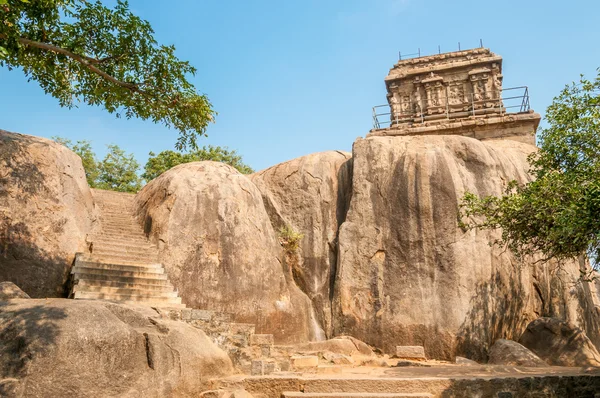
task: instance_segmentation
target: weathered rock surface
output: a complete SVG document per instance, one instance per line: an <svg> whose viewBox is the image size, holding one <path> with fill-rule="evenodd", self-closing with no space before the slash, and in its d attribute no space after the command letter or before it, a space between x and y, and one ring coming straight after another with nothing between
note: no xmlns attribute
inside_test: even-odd
<svg viewBox="0 0 600 398"><path fill-rule="evenodd" d="M251 175L251 179L261 192L268 213L276 231L287 225L304 235L298 251L287 260L291 263L297 285L312 299L319 323L327 336L331 338L331 308L332 286L337 256L337 236L338 226L343 222L351 192L351 153L338 151L328 151L308 155L282 163Z"/></svg>
<svg viewBox="0 0 600 398"><path fill-rule="evenodd" d="M52 397L67 396L92 397L106 396L133 397L195 396L205 389L206 380L230 375L233 371L230 359L199 330L182 322L174 322L158 318L153 310L97 301L82 301L62 299L32 300L14 300L0 303L0 379L12 380L10 394L19 397Z"/></svg>
<svg viewBox="0 0 600 398"><path fill-rule="evenodd" d="M509 180L529 181L527 155L535 150L533 146L513 141L482 141L460 136L409 136L405 137L373 137L356 141L353 148L353 187L349 211L339 233L339 255L334 298L334 333L352 335L391 354L397 345L423 345L427 358L451 360L457 354L482 361L486 359L489 346L499 338L518 339L528 323L543 313L574 321L581 317L590 296L572 284L579 276L579 264L569 264L557 273L550 273L552 266L521 263L503 248L489 244L499 237L497 231L464 231L458 225L457 214L463 194L467 191L481 195L501 195Z"/></svg>
<svg viewBox="0 0 600 398"><path fill-rule="evenodd" d="M0 131L0 280L13 282L32 297L60 297L66 295L65 284L76 252L85 250L85 235L90 231L95 218L93 201L80 158L67 148L53 141L37 137Z"/></svg>
<svg viewBox="0 0 600 398"><path fill-rule="evenodd" d="M297 349L300 351L320 351L324 352L327 351L332 353L350 356L358 354L363 355L370 356L374 354L370 347L364 343L356 339L349 338L346 336L341 336L330 340L309 342L298 346Z"/></svg>
<svg viewBox="0 0 600 398"><path fill-rule="evenodd" d="M28 295L12 282L0 282L0 301L12 299L26 299L31 297Z"/></svg>
<svg viewBox="0 0 600 398"><path fill-rule="evenodd" d="M514 341L503 339L499 339L490 347L488 364L496 365L505 365L531 367L546 367L549 365L524 346Z"/></svg>
<svg viewBox="0 0 600 398"><path fill-rule="evenodd" d="M292 343L308 341L311 336L310 312L311 304L307 296L294 284L292 274L282 261L282 250L265 209L260 192L248 178L226 164L214 162L195 162L178 166L164 173L144 187L136 196L138 215L151 239L158 243L161 260L170 279L177 289L184 303L191 307L231 313L237 322L256 324L256 333L273 334L277 343Z"/></svg>
<svg viewBox="0 0 600 398"><path fill-rule="evenodd" d="M600 355L595 347L587 336L584 331L572 324L555 318L544 317L535 320L529 324L519 341L522 345L528 348L551 365L577 367L593 366L597 367L600 366Z"/></svg>

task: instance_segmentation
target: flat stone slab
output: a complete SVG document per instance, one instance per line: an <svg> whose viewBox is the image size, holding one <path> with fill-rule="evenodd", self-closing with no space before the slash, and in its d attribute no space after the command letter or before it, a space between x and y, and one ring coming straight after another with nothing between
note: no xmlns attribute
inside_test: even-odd
<svg viewBox="0 0 600 398"><path fill-rule="evenodd" d="M302 356L296 355L298 356L291 356L290 360L292 367L297 368L317 367L319 363L319 359L318 356L314 355Z"/></svg>
<svg viewBox="0 0 600 398"><path fill-rule="evenodd" d="M396 357L403 359L408 359L425 360L427 359L425 355L424 348L421 346L396 346Z"/></svg>
<svg viewBox="0 0 600 398"><path fill-rule="evenodd" d="M253 345L268 345L272 346L274 343L274 336L271 334L254 334L250 336L250 344Z"/></svg>

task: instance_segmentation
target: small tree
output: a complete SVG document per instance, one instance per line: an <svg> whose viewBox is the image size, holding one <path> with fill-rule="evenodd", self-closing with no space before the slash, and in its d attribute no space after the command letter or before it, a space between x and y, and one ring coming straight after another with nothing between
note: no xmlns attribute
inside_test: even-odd
<svg viewBox="0 0 600 398"><path fill-rule="evenodd" d="M116 145L108 145L109 151L103 160L98 165L98 169L99 173L96 187L102 189L124 192L137 192L141 187L142 181L138 174L139 164L135 159L133 154L126 154L125 151Z"/></svg>
<svg viewBox="0 0 600 398"><path fill-rule="evenodd" d="M518 254L529 254L540 252L548 259L565 259L587 254L597 266L600 259L600 70L595 80L580 79L579 83L567 86L548 108L546 116L549 126L539 134L540 150L528 157L535 180L528 184L520 185L514 181L510 183L504 196L480 198L470 193L466 194L462 205L461 218L466 220L466 228L502 228L501 243L506 244Z"/></svg>
<svg viewBox="0 0 600 398"><path fill-rule="evenodd" d="M92 188L96 187L97 181L99 175L98 164L95 154L92 149L90 140L82 140L73 145L71 140L60 137L52 137L53 140L67 147L77 154L81 158L87 181L90 187Z"/></svg>
<svg viewBox="0 0 600 398"><path fill-rule="evenodd" d="M57 98L61 106L72 107L79 101L103 107L117 116L136 117L175 128L179 133L176 147L181 150L187 146L196 147L196 138L205 134L206 127L213 119L215 114L206 96L196 92L194 86L187 80L187 76L195 74L196 69L187 62L179 60L175 55L175 46L158 45L154 37L154 32L149 23L130 12L127 1L118 0L114 9L103 6L100 1L92 2L85 0L0 0L0 66L22 70L29 79L37 81L45 92Z"/></svg>
<svg viewBox="0 0 600 398"><path fill-rule="evenodd" d="M228 164L244 174L250 174L254 170L244 163L241 156L237 154L235 150L230 150L218 146L214 147L209 145L195 151L184 153L169 150L160 152L157 156L153 151L149 153L149 158L145 166L145 170L142 176L146 181L152 180L171 168L183 163L198 161L213 161L222 162Z"/></svg>

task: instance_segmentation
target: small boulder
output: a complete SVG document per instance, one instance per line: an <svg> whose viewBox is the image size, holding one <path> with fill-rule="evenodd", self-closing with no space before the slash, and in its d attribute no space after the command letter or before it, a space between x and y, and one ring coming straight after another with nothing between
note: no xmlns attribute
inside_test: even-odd
<svg viewBox="0 0 600 398"><path fill-rule="evenodd" d="M398 358L412 360L426 360L425 352L424 351L424 347L420 346L396 346L396 357Z"/></svg>
<svg viewBox="0 0 600 398"><path fill-rule="evenodd" d="M332 363L336 365L353 365L354 363L354 359L350 356L342 354L329 352L325 352L321 355L325 360Z"/></svg>
<svg viewBox="0 0 600 398"><path fill-rule="evenodd" d="M477 362L464 357L456 356L455 358L455 362L457 365L470 366L478 366L479 364Z"/></svg>
<svg viewBox="0 0 600 398"><path fill-rule="evenodd" d="M600 366L600 354L585 333L585 332L570 323L555 318L543 317L535 320L529 324L519 341L521 344L531 350L550 365L574 367Z"/></svg>
<svg viewBox="0 0 600 398"><path fill-rule="evenodd" d="M0 301L8 300L13 299L28 299L31 297L24 292L17 286L11 282L0 282Z"/></svg>
<svg viewBox="0 0 600 398"><path fill-rule="evenodd" d="M549 365L541 359L527 348L520 344L511 340L499 339L493 345L490 350L488 363L495 365L506 365L530 367L544 367Z"/></svg>

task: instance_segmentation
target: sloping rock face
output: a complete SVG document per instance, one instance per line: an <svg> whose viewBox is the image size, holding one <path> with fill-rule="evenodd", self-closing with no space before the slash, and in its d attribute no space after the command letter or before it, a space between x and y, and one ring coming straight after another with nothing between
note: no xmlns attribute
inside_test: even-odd
<svg viewBox="0 0 600 398"><path fill-rule="evenodd" d="M588 366L600 367L600 354L594 345L587 336L584 331L572 324L555 318L544 317L535 320L528 325L519 342L552 365L559 366L581 367Z"/></svg>
<svg viewBox="0 0 600 398"><path fill-rule="evenodd" d="M10 380L9 396L24 397L56 397L63 396L96 397L104 396L135 397L195 396L204 389L207 379L231 375L234 369L227 355L211 342L203 332L184 323L159 319L153 310L103 302L60 299L38 300L33 299L0 302L0 380Z"/></svg>
<svg viewBox="0 0 600 398"><path fill-rule="evenodd" d="M423 345L428 358L451 360L457 354L485 362L490 345L499 338L517 340L528 323L543 313L576 322L589 295L571 286L579 275L579 264L568 264L554 274L550 272L551 265L535 265L520 263L510 252L489 243L500 237L497 231L464 231L458 225L457 214L463 194L467 191L480 195L501 195L507 182L515 179L523 183L529 180L527 156L535 147L512 141L482 141L460 136L415 136L409 137L373 137L356 141L353 148L353 188L349 211L339 233L339 254L334 299L334 330L336 334L348 334L391 353L396 345Z"/></svg>
<svg viewBox="0 0 600 398"><path fill-rule="evenodd" d="M489 354L489 364L500 365L522 366L527 367L546 367L549 365L524 346L514 341L503 339L499 339L491 346Z"/></svg>
<svg viewBox="0 0 600 398"><path fill-rule="evenodd" d="M216 162L195 162L178 166L164 173L144 187L135 198L138 214L147 234L158 243L161 261L185 304L192 307L232 313L236 321L256 324L256 332L273 334L277 342L286 343L306 341L311 338L310 301L293 282L292 273L282 260L282 250L263 204L260 192L249 179L230 166Z"/></svg>
<svg viewBox="0 0 600 398"><path fill-rule="evenodd" d="M12 282L0 282L0 301L8 300L13 299L27 299L31 297L28 295Z"/></svg>
<svg viewBox="0 0 600 398"><path fill-rule="evenodd" d="M95 218L93 201L80 158L67 148L50 140L0 130L0 280L13 282L32 297L60 297L66 294L65 286L75 253L85 249L85 237L92 227Z"/></svg>
<svg viewBox="0 0 600 398"><path fill-rule="evenodd" d="M338 227L344 220L351 192L351 182L352 162L350 153L338 151L329 151L312 154L282 163L251 175L251 179L261 192L265 206L276 231L287 225L304 235L298 251L287 258L292 268L295 280L300 288L309 296L317 310L316 316L326 335L331 337L332 329L331 308L332 286L337 257L337 235Z"/></svg>

